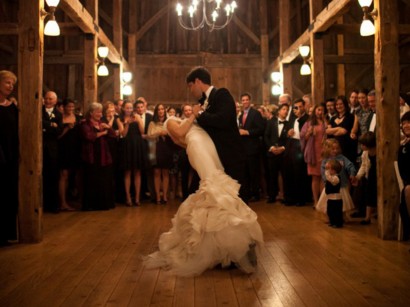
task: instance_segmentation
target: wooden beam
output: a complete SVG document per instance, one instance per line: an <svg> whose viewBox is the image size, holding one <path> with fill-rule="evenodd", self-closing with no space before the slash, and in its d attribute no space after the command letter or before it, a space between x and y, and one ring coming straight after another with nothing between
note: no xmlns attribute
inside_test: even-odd
<svg viewBox="0 0 410 307"><path fill-rule="evenodd" d="M260 30L261 36L260 40L261 44L261 75L263 76L262 81L262 104L269 104L270 100L270 81L269 74L263 74L268 69L269 63L269 45L268 28L267 5L267 0L261 0L259 8L260 18Z"/></svg>
<svg viewBox="0 0 410 307"><path fill-rule="evenodd" d="M101 7L100 5L99 10L99 17L101 17L109 26L113 27L113 18L110 17ZM114 19L115 18L115 14L113 14ZM115 9L115 7L113 4L113 8ZM121 16L119 16L117 17L121 18Z"/></svg>
<svg viewBox="0 0 410 307"><path fill-rule="evenodd" d="M16 23L0 23L0 35L18 35L19 33L18 24Z"/></svg>
<svg viewBox="0 0 410 307"><path fill-rule="evenodd" d="M373 64L374 62L374 56L373 54L363 55L354 55L348 54L350 55L326 55L324 56L324 60L326 64Z"/></svg>
<svg viewBox="0 0 410 307"><path fill-rule="evenodd" d="M84 62L83 78L84 82L84 92L82 109L83 109L85 113L89 106L93 102L97 102L98 81L97 72L97 49L98 41L96 35L86 35L84 42L84 56L83 54ZM86 4L87 6L87 12L91 12L89 13L96 18L96 22L98 23L98 0L88 0Z"/></svg>
<svg viewBox="0 0 410 307"><path fill-rule="evenodd" d="M374 39L375 43L374 54L375 59L374 64L376 96L377 118L376 130L377 140L377 168L378 232L379 237L383 239L397 239L398 211L398 207L400 195L393 165L393 161L397 160L397 153L400 139L399 114L399 86L400 82L399 65L398 36L397 5L397 1L374 0L374 6L378 12L378 17L375 21L375 25L376 31Z"/></svg>
<svg viewBox="0 0 410 307"><path fill-rule="evenodd" d="M137 76L137 71L136 67L137 61L136 56L137 58L137 26L138 18L137 9L137 5L136 1L130 1L129 4L129 17L128 15L129 22L128 29L129 27L128 44L128 57L130 65L130 70L135 76L132 81L133 89L132 95L128 98L133 99L137 98L136 97Z"/></svg>
<svg viewBox="0 0 410 307"><path fill-rule="evenodd" d="M347 10L348 6L357 1L354 0L333 0L327 5L325 9L320 12L314 19L311 25L305 31L291 46L272 62L270 66L272 70L278 69L281 63L289 63L293 61L299 54L298 47L303 44L309 43L310 37L309 32L317 33L326 31L337 19L340 16Z"/></svg>
<svg viewBox="0 0 410 307"><path fill-rule="evenodd" d="M234 23L238 26L238 28L248 36L256 45L260 46L261 43L259 37L254 34L252 30L251 30L235 15L234 14L233 19Z"/></svg>
<svg viewBox="0 0 410 307"><path fill-rule="evenodd" d="M141 39L146 32L161 18L165 15L170 7L170 4L167 4L162 8L152 17L142 26L136 34L136 38L137 42Z"/></svg>
<svg viewBox="0 0 410 307"><path fill-rule="evenodd" d="M313 20L311 26L313 32L315 33L320 32L324 32L334 24L335 24L338 18L348 11L349 7L353 4L357 4L357 0L333 0L318 14L316 16Z"/></svg>
<svg viewBox="0 0 410 307"><path fill-rule="evenodd" d="M101 43L109 48L109 52L108 59L113 63L119 64L122 63L125 68L128 67L128 63L120 54L111 41L107 36L102 29L99 28L98 23L94 20L99 20L92 17L88 10L77 0L62 0L59 5L64 11L80 28L84 33L92 34L97 36ZM98 16L95 17L98 18Z"/></svg>
<svg viewBox="0 0 410 307"><path fill-rule="evenodd" d="M122 19L122 15L123 5L122 7L123 0L113 0L113 17L112 21L113 29L113 42L116 49L122 54L123 46ZM119 67L114 68L114 79L113 81L114 99L120 99L122 96L122 80L121 76L123 71L123 65L119 63Z"/></svg>
<svg viewBox="0 0 410 307"><path fill-rule="evenodd" d="M30 1L19 0L19 19L18 58L18 81L23 86L18 86L19 116L19 140L20 144L19 161L19 241L23 243L32 243L39 242L43 239L42 224L43 205L42 190L42 170L43 166L42 147L42 97L44 40L43 29L43 20L40 14L44 4L44 0L34 0Z"/></svg>
<svg viewBox="0 0 410 307"><path fill-rule="evenodd" d="M280 14L279 23L279 53L282 54L289 48L290 42L290 20L291 22L290 14L294 11L290 9L290 2L286 0L279 0L279 16ZM285 65L282 61L275 70L279 70L282 74L283 78L283 88L284 92L292 96L293 94L292 69L291 65Z"/></svg>
<svg viewBox="0 0 410 307"><path fill-rule="evenodd" d="M324 52L323 39L315 38L315 34L312 30L310 33L311 57L311 89L312 103L317 104L324 101L325 85L324 62ZM309 0L310 10L310 20L313 21L319 13L321 9L323 4L323 0Z"/></svg>

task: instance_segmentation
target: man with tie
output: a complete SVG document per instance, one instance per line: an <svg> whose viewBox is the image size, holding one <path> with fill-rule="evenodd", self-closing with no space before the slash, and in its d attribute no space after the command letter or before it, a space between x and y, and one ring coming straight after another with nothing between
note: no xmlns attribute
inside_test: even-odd
<svg viewBox="0 0 410 307"><path fill-rule="evenodd" d="M241 95L241 100L243 109L242 113L239 117L239 131L243 144L243 151L246 157L245 178L244 188L245 192L249 197L249 201L260 201L260 170L261 166L260 163L261 139L263 136L265 129L265 122L261 115L261 113L255 109L251 107L251 96L248 92Z"/></svg>
<svg viewBox="0 0 410 307"><path fill-rule="evenodd" d="M57 94L52 91L48 91L44 97L44 104L42 110L43 147L43 205L44 211L56 213L59 211L58 190L59 169L58 166L58 138L62 131L62 115L55 107L57 103Z"/></svg>
<svg viewBox="0 0 410 307"><path fill-rule="evenodd" d="M326 109L326 113L325 118L327 123L329 123L332 118L338 115L337 114L335 107L335 99L333 98L327 98L325 104Z"/></svg>
<svg viewBox="0 0 410 307"><path fill-rule="evenodd" d="M268 203L274 203L279 191L279 172L283 178L285 172L283 161L284 153L287 140L287 135L289 128L289 124L286 118L289 111L289 105L284 103L278 106L278 117L273 117L267 121L264 137L267 150L269 179L267 190L268 194Z"/></svg>
<svg viewBox="0 0 410 307"><path fill-rule="evenodd" d="M144 129L144 133L142 135L143 140L144 156L144 160L149 161L148 155L149 153L149 141L147 138L147 133L149 124L152 120L153 116L152 114L147 112L146 107L147 104L145 99L143 97L139 97L136 101L134 105L135 113L141 117ZM156 199L154 186L153 171L151 166L147 163L145 169L141 170L141 194L143 198L147 198L147 195L149 192L151 201L155 203Z"/></svg>
<svg viewBox="0 0 410 307"><path fill-rule="evenodd" d="M290 121L290 128L288 132L288 137L286 149L284 157L284 164L286 168L285 176L283 177L284 183L284 205L292 205L303 206L307 202L311 201L311 190L310 188L311 184L307 172L307 167L301 147L300 138L300 132L308 117L307 113L305 111L305 103L303 99L296 99L293 105L293 111L296 117L296 118Z"/></svg>
<svg viewBox="0 0 410 307"><path fill-rule="evenodd" d="M197 99L204 98L202 104L193 106L193 112L197 118L198 123L209 135L213 141L222 164L226 173L241 184L240 195L243 200L247 203L247 196L244 192L244 182L245 158L242 148L242 143L237 124L235 101L229 91L225 88L218 89L211 85L211 76L208 70L203 67L195 67L187 76L186 81L192 95Z"/></svg>

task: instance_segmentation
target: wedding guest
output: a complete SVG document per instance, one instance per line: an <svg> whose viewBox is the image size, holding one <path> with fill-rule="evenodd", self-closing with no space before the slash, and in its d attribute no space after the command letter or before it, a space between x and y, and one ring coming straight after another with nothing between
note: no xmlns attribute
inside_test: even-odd
<svg viewBox="0 0 410 307"><path fill-rule="evenodd" d="M108 137L116 137L115 131L107 124L101 121L103 114L103 108L100 103L94 102L90 104L89 109L86 115L86 120L82 122L80 127L82 142L82 158L84 169L84 185L83 210L107 210L114 207L114 195L112 169L112 159L107 140Z"/></svg>
<svg viewBox="0 0 410 307"><path fill-rule="evenodd" d="M63 128L62 123L62 114L55 108L58 99L56 93L52 91L48 91L44 97L44 103L42 111L43 143L43 206L45 211L49 212L58 213L59 211L59 197L58 193L59 189L58 185L59 181L58 152L58 138L61 134Z"/></svg>
<svg viewBox="0 0 410 307"><path fill-rule="evenodd" d="M17 240L17 229L18 193L18 169L19 147L18 122L18 108L9 98L17 81L15 74L9 71L3 70L0 73L0 189L2 213L0 215L0 247L10 245L9 240Z"/></svg>
<svg viewBox="0 0 410 307"><path fill-rule="evenodd" d="M133 104L128 101L123 104L122 114L120 118L124 128L122 132L122 155L120 158L121 169L124 169L124 180L126 196L126 206L132 206L131 187L132 181L134 184L135 196L134 205L139 207L140 203L141 179L141 170L145 168L146 163L144 150L145 150L142 137L144 130L142 119L140 115L133 113Z"/></svg>
<svg viewBox="0 0 410 307"><path fill-rule="evenodd" d="M374 132L367 132L359 138L359 142L361 146L363 152L361 156L361 165L359 169L355 178L355 185L359 179L365 178L365 183L363 184L364 192L364 202L366 206L366 214L365 219L361 221L361 225L366 225L371 223L371 216L375 213L377 206L377 184L376 161L376 138Z"/></svg>
<svg viewBox="0 0 410 307"><path fill-rule="evenodd" d="M75 101L68 98L63 101L63 105L62 124L63 128L61 133L58 137L58 160L60 172L59 187L60 211L72 211L76 209L69 205L66 198L69 180L69 177L73 172L75 176L81 161L80 154L81 142L79 132L79 125L81 117L75 114Z"/></svg>
<svg viewBox="0 0 410 307"><path fill-rule="evenodd" d="M337 112L337 116L332 118L327 127L326 133L329 138L333 138L337 139L341 147L342 153L349 161L355 162L357 155L357 146L355 141L350 137L350 133L353 127L354 123L354 116L348 111L349 109L348 102L344 96L337 96L335 106Z"/></svg>
<svg viewBox="0 0 410 307"><path fill-rule="evenodd" d="M156 204L166 204L168 200L169 176L169 169L172 165L172 156L174 145L165 128L164 127L164 123L167 118L167 115L163 104L157 104L154 110L153 119L148 128L148 137L155 140L155 158L153 162L154 174L154 181L156 197ZM161 186L162 188L162 200L161 197Z"/></svg>
<svg viewBox="0 0 410 307"><path fill-rule="evenodd" d="M398 154L398 164L401 178L402 178L404 186L403 190L400 192L402 193L400 207L400 215L402 220L403 228L403 240L408 240L410 237L410 110L402 116L401 121L401 128L405 137L402 142L399 149Z"/></svg>
<svg viewBox="0 0 410 307"><path fill-rule="evenodd" d="M324 103L319 105L315 105L312 114L303 127L300 134L300 138L305 161L307 165L307 173L312 179L312 191L314 203L313 207L317 204L321 191L323 188L323 182L321 179L321 172L322 150L323 143L326 137L326 122L324 118Z"/></svg>

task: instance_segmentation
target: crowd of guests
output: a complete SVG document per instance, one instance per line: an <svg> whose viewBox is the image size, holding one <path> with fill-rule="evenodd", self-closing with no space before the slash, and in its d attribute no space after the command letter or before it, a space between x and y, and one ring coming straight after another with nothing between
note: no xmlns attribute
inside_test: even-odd
<svg viewBox="0 0 410 307"><path fill-rule="evenodd" d="M343 227L343 212L354 212L351 217L360 217L362 225L369 224L376 211L377 203L376 157L376 91L354 90L349 97L339 96L321 103L313 103L309 95L295 101L287 94L280 95L278 104L255 108L250 93L243 93L237 103L237 123L242 142L243 153L246 158L246 179L241 189L245 200L249 203L266 198L267 203L281 202L286 206L311 204L318 210L328 214L330 227ZM157 104L150 111L146 99L140 97L134 101L124 100L91 104L83 115L75 100L69 99L59 100L55 91L45 92L42 113L43 145L43 206L45 211L54 212L78 210L109 210L118 202L130 206L140 206L143 200L164 206L170 197L179 196L182 201L191 193L190 182L194 176L184 149L173 142L163 125L169 116L188 117L192 114L192 105L186 104L179 107ZM12 72L0 71L0 192L7 205L1 223L1 245L16 239L16 230L18 171L18 110L16 102L9 99L17 79ZM409 144L410 128L409 96L400 94L400 115L402 123L402 142L398 158L400 173L405 183L400 209L407 239L410 232Z"/></svg>

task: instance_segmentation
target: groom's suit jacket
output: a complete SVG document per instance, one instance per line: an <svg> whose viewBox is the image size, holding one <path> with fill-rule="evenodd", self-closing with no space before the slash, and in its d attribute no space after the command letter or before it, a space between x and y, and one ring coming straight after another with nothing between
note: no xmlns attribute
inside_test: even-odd
<svg viewBox="0 0 410 307"><path fill-rule="evenodd" d="M243 153L242 142L237 125L235 101L227 89L223 88L217 89L214 87L209 96L206 109L197 119L198 124L207 132L213 141L217 150L218 154L227 174L241 183L243 182L245 157Z"/></svg>

